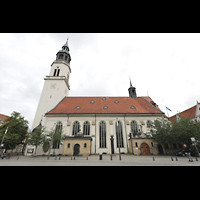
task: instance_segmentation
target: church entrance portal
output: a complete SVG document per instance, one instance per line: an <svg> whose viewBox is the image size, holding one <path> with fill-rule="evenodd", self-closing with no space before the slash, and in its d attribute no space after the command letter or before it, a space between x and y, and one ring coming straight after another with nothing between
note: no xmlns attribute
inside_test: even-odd
<svg viewBox="0 0 200 200"><path fill-rule="evenodd" d="M150 155L150 149L148 144L144 143L142 143L140 147L141 151L141 154L144 155Z"/></svg>
<svg viewBox="0 0 200 200"><path fill-rule="evenodd" d="M80 152L80 145L79 144L75 144L74 146L74 150L73 154L74 156L78 156Z"/></svg>

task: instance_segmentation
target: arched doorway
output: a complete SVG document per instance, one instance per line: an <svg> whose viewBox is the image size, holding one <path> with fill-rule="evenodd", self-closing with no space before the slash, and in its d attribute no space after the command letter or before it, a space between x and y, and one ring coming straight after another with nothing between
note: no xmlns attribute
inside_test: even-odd
<svg viewBox="0 0 200 200"><path fill-rule="evenodd" d="M75 156L79 155L80 151L80 145L79 144L75 144L74 146L74 150L73 155Z"/></svg>
<svg viewBox="0 0 200 200"><path fill-rule="evenodd" d="M142 143L140 147L141 153L143 155L150 155L150 149L148 144L144 143Z"/></svg>

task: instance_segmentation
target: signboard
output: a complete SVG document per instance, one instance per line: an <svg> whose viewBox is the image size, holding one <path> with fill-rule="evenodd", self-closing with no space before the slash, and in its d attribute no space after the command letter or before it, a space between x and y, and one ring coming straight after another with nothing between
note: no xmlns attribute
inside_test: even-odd
<svg viewBox="0 0 200 200"><path fill-rule="evenodd" d="M29 148L28 150L27 148L27 153L33 153L34 152L34 148Z"/></svg>
<svg viewBox="0 0 200 200"><path fill-rule="evenodd" d="M193 137L191 137L191 141L194 142L195 142L195 138Z"/></svg>

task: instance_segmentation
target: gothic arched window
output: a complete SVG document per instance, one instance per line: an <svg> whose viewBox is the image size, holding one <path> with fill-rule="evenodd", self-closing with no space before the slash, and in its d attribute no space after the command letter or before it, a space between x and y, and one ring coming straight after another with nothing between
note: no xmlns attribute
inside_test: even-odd
<svg viewBox="0 0 200 200"><path fill-rule="evenodd" d="M134 138L135 136L138 132L138 125L136 121L131 121L131 133L132 131Z"/></svg>
<svg viewBox="0 0 200 200"><path fill-rule="evenodd" d="M116 124L115 128L116 126L116 132L117 144L118 149L120 147L118 146L123 147L124 147L123 138L122 124L123 123L119 121L117 122L116 122L115 126Z"/></svg>
<svg viewBox="0 0 200 200"><path fill-rule="evenodd" d="M76 120L73 124L73 128L72 135L77 135L77 134L79 131L80 127L80 123L77 121Z"/></svg>
<svg viewBox="0 0 200 200"><path fill-rule="evenodd" d="M83 128L83 135L90 135L90 124L87 120L85 123L84 121Z"/></svg>
<svg viewBox="0 0 200 200"><path fill-rule="evenodd" d="M62 131L62 125L63 127L62 122L57 122L54 134L53 143L53 148L58 149L59 149L60 145L60 139Z"/></svg>
<svg viewBox="0 0 200 200"><path fill-rule="evenodd" d="M147 127L150 128L152 127L152 123L149 119L147 122Z"/></svg>
<svg viewBox="0 0 200 200"><path fill-rule="evenodd" d="M101 121L99 125L99 147L102 148L106 148L106 123L103 121Z"/></svg>

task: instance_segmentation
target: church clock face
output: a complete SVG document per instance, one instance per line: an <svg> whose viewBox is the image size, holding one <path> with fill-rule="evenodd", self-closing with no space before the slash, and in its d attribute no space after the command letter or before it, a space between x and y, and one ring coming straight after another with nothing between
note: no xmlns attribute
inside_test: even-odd
<svg viewBox="0 0 200 200"><path fill-rule="evenodd" d="M51 89L55 89L56 87L56 83L51 83L50 88Z"/></svg>

